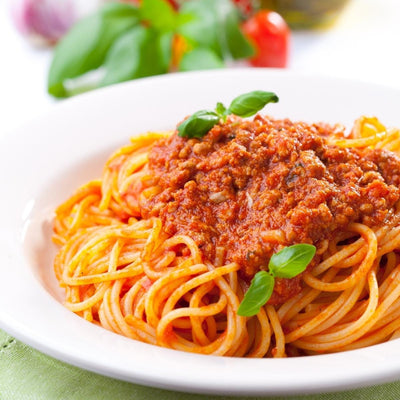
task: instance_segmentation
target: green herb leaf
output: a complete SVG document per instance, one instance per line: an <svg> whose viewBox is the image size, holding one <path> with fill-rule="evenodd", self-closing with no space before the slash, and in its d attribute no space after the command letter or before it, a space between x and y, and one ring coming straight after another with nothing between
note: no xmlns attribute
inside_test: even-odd
<svg viewBox="0 0 400 400"><path fill-rule="evenodd" d="M219 122L219 116L214 112L205 110L201 110L193 114L178 126L178 136L182 137L191 138L201 138L206 135L209 130L215 125Z"/></svg>
<svg viewBox="0 0 400 400"><path fill-rule="evenodd" d="M199 47L208 48L215 52L222 59L237 59L252 56L254 51L252 46L242 33L240 29L240 19L238 10L230 0L197 0L183 3L180 9L181 21L187 21L180 24L178 32L186 38L193 47Z"/></svg>
<svg viewBox="0 0 400 400"><path fill-rule="evenodd" d="M261 91L255 91L239 96L233 100L229 108L226 108L221 102L217 103L215 111L202 110L195 113L189 118L178 126L178 135L182 137L186 137L190 138L195 137L200 138L207 134L210 129L221 120L225 121L227 116L232 113L239 116L246 117L252 115L261 109L269 102L274 102L278 101L278 97L274 93Z"/></svg>
<svg viewBox="0 0 400 400"><path fill-rule="evenodd" d="M220 117L223 118L225 117L229 114L229 110L222 104L224 103L218 102L216 106L215 110Z"/></svg>
<svg viewBox="0 0 400 400"><path fill-rule="evenodd" d="M104 86L129 80L144 77L161 74L166 72L168 67L163 61L165 60L160 44L161 35L150 28L146 28L140 25L124 33L114 44L107 55L104 66L106 71L104 78L100 84Z"/></svg>
<svg viewBox="0 0 400 400"><path fill-rule="evenodd" d="M249 288L246 293L236 313L241 316L245 316L249 317L255 315L259 312L261 307L269 300L273 292L274 284L274 277L265 271L258 271L253 278Z"/></svg>
<svg viewBox="0 0 400 400"><path fill-rule="evenodd" d="M316 250L315 246L308 244L296 244L282 249L282 250L272 256L269 263L269 271L275 276L281 278L292 278L303 272L311 261L315 254Z"/></svg>
<svg viewBox="0 0 400 400"><path fill-rule="evenodd" d="M216 29L217 25L217 19L214 10L214 0L202 0L198 1L189 1L183 3L180 9L180 25L177 32L182 35L193 47L199 47L208 48L214 51L218 56L222 58L222 53L218 41Z"/></svg>
<svg viewBox="0 0 400 400"><path fill-rule="evenodd" d="M182 71L200 70L209 69L223 68L224 64L218 55L210 49L204 48L197 48L185 53L182 58L179 64L179 70Z"/></svg>
<svg viewBox="0 0 400 400"><path fill-rule="evenodd" d="M177 14L169 2L165 0L142 0L141 3L140 10L142 19L150 24L151 27L157 30L164 31L171 31L175 29L178 22L177 18Z"/></svg>
<svg viewBox="0 0 400 400"><path fill-rule="evenodd" d="M248 93L240 95L234 99L228 109L234 114L241 117L249 117L255 114L263 108L266 104L271 103L275 103L279 101L278 97L275 93L262 91L253 91Z"/></svg>
<svg viewBox="0 0 400 400"><path fill-rule="evenodd" d="M138 12L137 8L127 4L117 3L111 3L106 5L95 14L83 19L73 26L66 36L60 41L55 50L48 77L48 92L55 97L67 97L68 93L64 85L66 80L78 77L101 66L105 59L107 53L113 43L121 34L135 26L139 23Z"/></svg>
<svg viewBox="0 0 400 400"><path fill-rule="evenodd" d="M262 306L269 300L273 292L275 281L274 277L291 279L303 272L311 261L315 254L316 250L315 246L307 244L297 244L292 246L286 247L271 257L268 267L270 272L262 271L257 272L253 278L251 284L244 297L238 309L237 314L243 316L252 316L257 314Z"/></svg>
<svg viewBox="0 0 400 400"><path fill-rule="evenodd" d="M169 69L172 57L172 46L174 34L173 32L166 31L168 32L160 32L158 38L156 42L157 47L161 58L160 61L163 66L164 70L167 72Z"/></svg>
<svg viewBox="0 0 400 400"><path fill-rule="evenodd" d="M243 34L240 28L241 21L240 14L235 6L231 7L233 3L229 0L225 1L218 0L220 1L214 1L215 8L219 18L219 24L224 29L220 29L219 34L219 39L221 47L225 49L225 56L232 58L235 60L239 59L248 58L255 54L255 49ZM230 55L226 54L228 51Z"/></svg>

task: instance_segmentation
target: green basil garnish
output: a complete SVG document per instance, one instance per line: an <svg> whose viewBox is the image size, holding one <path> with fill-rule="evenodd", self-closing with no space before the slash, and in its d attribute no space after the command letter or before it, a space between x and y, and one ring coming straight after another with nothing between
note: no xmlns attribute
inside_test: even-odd
<svg viewBox="0 0 400 400"><path fill-rule="evenodd" d="M255 274L252 280L251 284L244 297L237 311L237 314L243 316L249 316L256 315L259 311L262 306L266 303L271 296L273 292L274 284L274 277L266 271L260 271Z"/></svg>
<svg viewBox="0 0 400 400"><path fill-rule="evenodd" d="M239 96L234 99L229 107L231 113L241 117L250 117L263 108L266 104L271 103L275 103L279 101L278 97L275 93L262 91L255 91L245 94Z"/></svg>
<svg viewBox="0 0 400 400"><path fill-rule="evenodd" d="M195 113L179 125L178 126L178 135L182 137L192 138L194 137L201 138L207 134L210 129L221 121L226 121L226 119L229 114L233 114L242 117L249 117L255 114L263 108L267 103L275 103L279 101L278 96L274 93L257 90L238 96L232 101L230 106L227 109L222 103L218 102L214 111L203 110ZM195 126L195 132L191 131ZM207 123L203 120L206 119Z"/></svg>
<svg viewBox="0 0 400 400"><path fill-rule="evenodd" d="M291 279L304 271L311 261L315 254L316 250L315 246L307 244L297 244L284 248L272 256L269 262L268 271L260 271L256 273L237 311L237 315L250 317L257 314L262 306L269 300L273 292L275 281L275 277Z"/></svg>
<svg viewBox="0 0 400 400"><path fill-rule="evenodd" d="M229 115L229 109L228 109L220 102L218 102L215 108L216 111L219 116L225 116Z"/></svg>
<svg viewBox="0 0 400 400"><path fill-rule="evenodd" d="M204 136L204 132L208 132L212 127L218 123L220 118L217 113L210 111L205 110L201 110L193 114L178 126L178 135L182 137L191 138L200 138Z"/></svg>
<svg viewBox="0 0 400 400"><path fill-rule="evenodd" d="M275 277L284 278L292 278L303 272L311 261L315 254L316 249L315 246L308 244L296 244L282 249L282 250L272 256L269 263L269 270Z"/></svg>

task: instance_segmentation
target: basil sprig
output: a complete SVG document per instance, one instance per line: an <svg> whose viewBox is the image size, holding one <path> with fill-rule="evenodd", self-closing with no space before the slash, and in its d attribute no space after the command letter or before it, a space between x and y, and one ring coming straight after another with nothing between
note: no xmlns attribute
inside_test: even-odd
<svg viewBox="0 0 400 400"><path fill-rule="evenodd" d="M228 115L233 114L242 117L249 117L255 114L263 108L267 103L275 103L279 101L278 97L275 93L258 90L243 94L233 99L229 107L227 109L222 103L218 102L214 110L202 110L194 113L177 127L179 137L194 138L201 138L207 134L210 129L221 121L225 121Z"/></svg>
<svg viewBox="0 0 400 400"><path fill-rule="evenodd" d="M55 50L48 76L48 92L55 97L67 97L82 91L138 78L161 74L176 70L183 71L217 68L223 67L226 60L246 58L254 55L254 48L245 37L240 28L240 18L238 10L231 0L189 0L184 2L178 11L173 8L168 0L141 0L138 6L126 3L114 2L106 4L95 13L77 22L58 44Z"/></svg>
<svg viewBox="0 0 400 400"><path fill-rule="evenodd" d="M249 117L253 115L260 110L263 109L266 104L271 103L275 103L279 101L279 99L276 94L272 92L267 92L258 90L249 93L240 95L234 99L229 107L230 112L241 117Z"/></svg>
<svg viewBox="0 0 400 400"><path fill-rule="evenodd" d="M190 117L181 123L178 127L178 135L183 137L194 138L202 138L212 127L218 123L220 119L220 115L216 112L204 110L201 110L196 112Z"/></svg>
<svg viewBox="0 0 400 400"><path fill-rule="evenodd" d="M54 53L48 76L48 92L55 97L66 97L69 95L65 83L69 80L79 77L102 66L109 51L115 41L139 23L139 14L138 9L128 4L120 3L110 3L105 5L96 13L77 22L63 39L57 46Z"/></svg>
<svg viewBox="0 0 400 400"><path fill-rule="evenodd" d="M269 262L268 271L263 270L256 273L237 311L237 315L249 317L255 315L259 312L261 307L265 305L270 298L273 292L275 281L275 277L288 279L296 276L303 272L311 261L315 254L316 250L315 246L307 244L297 244L284 248L272 256Z"/></svg>

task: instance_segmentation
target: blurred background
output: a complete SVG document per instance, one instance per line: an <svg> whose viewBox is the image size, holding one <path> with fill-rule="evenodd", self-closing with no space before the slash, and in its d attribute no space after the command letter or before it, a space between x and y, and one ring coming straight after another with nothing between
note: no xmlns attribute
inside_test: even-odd
<svg viewBox="0 0 400 400"><path fill-rule="evenodd" d="M0 58L0 133L10 130L39 115L64 98L89 89L156 74L171 73L196 69L245 67L252 68L264 67L284 68L295 71L361 80L400 88L400 54L398 49L400 5L398 0L134 0L126 1L118 6L114 2L98 0L0 0L0 41L3 54Z"/></svg>

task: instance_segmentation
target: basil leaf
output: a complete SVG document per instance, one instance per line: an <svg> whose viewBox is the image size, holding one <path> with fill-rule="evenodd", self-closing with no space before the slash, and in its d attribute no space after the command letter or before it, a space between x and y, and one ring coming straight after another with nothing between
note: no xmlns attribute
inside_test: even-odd
<svg viewBox="0 0 400 400"><path fill-rule="evenodd" d="M179 64L179 71L185 71L198 70L222 68L224 68L224 63L216 53L209 49L205 48L196 48L188 52L183 55Z"/></svg>
<svg viewBox="0 0 400 400"><path fill-rule="evenodd" d="M129 80L144 77L161 74L167 72L167 67L163 61L164 59L160 45L160 35L152 29L139 25L122 35L113 45L108 54L104 65L106 73L101 83L104 86Z"/></svg>
<svg viewBox="0 0 400 400"><path fill-rule="evenodd" d="M253 278L249 288L246 293L236 313L241 316L245 316L249 317L255 315L259 312L261 307L269 300L273 292L274 284L274 277L265 271L258 271Z"/></svg>
<svg viewBox="0 0 400 400"><path fill-rule="evenodd" d="M199 47L208 48L215 52L219 57L223 56L218 39L217 31L218 21L214 8L214 4L215 0L196 0L183 3L180 8L180 25L177 32L182 35L193 47Z"/></svg>
<svg viewBox="0 0 400 400"><path fill-rule="evenodd" d="M219 122L219 116L215 112L204 110L200 110L192 115L184 121L178 126L178 136L182 137L191 138L201 138L206 135L211 128Z"/></svg>
<svg viewBox="0 0 400 400"><path fill-rule="evenodd" d="M229 56L236 60L238 59L249 58L255 54L255 49L246 38L243 34L240 28L241 18L237 8L231 6L233 5L232 1L228 0L223 1L219 0L214 2L215 8L219 18L219 25L224 29L220 29L219 36L221 47L225 47L225 52L229 52Z"/></svg>
<svg viewBox="0 0 400 400"><path fill-rule="evenodd" d="M253 91L239 96L234 99L228 109L234 114L241 117L249 117L255 114L263 108L267 104L271 102L275 103L279 101L278 97L275 93L262 91Z"/></svg>
<svg viewBox="0 0 400 400"><path fill-rule="evenodd" d="M190 13L186 12L182 12L182 6L180 7L180 11L177 15L177 24L178 32L180 27L193 21L196 19L196 16Z"/></svg>
<svg viewBox="0 0 400 400"><path fill-rule="evenodd" d="M159 51L160 61L164 68L166 72L169 70L172 57L172 50L174 33L169 31L167 32L163 32L159 33L159 36L156 42Z"/></svg>
<svg viewBox="0 0 400 400"><path fill-rule="evenodd" d="M85 73L96 69L102 65L109 49L113 43L122 33L135 26L139 23L138 12L137 8L127 4L117 3L110 3L105 6L95 14L81 20L71 28L67 35L60 41L55 50L49 72L48 79L48 92L55 97L67 97L68 93L64 85L66 80L75 78Z"/></svg>
<svg viewBox="0 0 400 400"><path fill-rule="evenodd" d="M224 105L223 103L219 102L218 102L215 109L216 113L222 118L226 117L228 115L229 111Z"/></svg>
<svg viewBox="0 0 400 400"><path fill-rule="evenodd" d="M240 18L238 10L230 0L196 0L183 3L180 9L181 21L187 19L186 23L181 23L178 30L180 34L186 38L193 47L205 47L211 49L222 59L236 59L250 57L254 51L252 46L242 33L240 29Z"/></svg>
<svg viewBox="0 0 400 400"><path fill-rule="evenodd" d="M151 27L161 31L171 31L175 29L177 25L177 14L173 8L170 3L165 0L142 0L140 10L142 19L149 23Z"/></svg>
<svg viewBox="0 0 400 400"><path fill-rule="evenodd" d="M315 254L316 250L315 246L308 244L296 244L282 249L282 250L272 256L269 263L269 271L275 276L281 278L292 278L303 272L311 261Z"/></svg>

